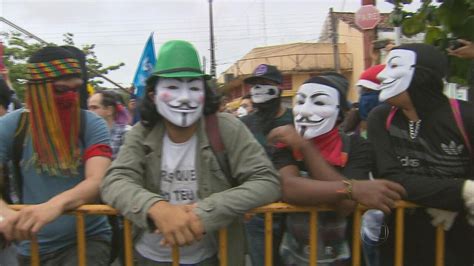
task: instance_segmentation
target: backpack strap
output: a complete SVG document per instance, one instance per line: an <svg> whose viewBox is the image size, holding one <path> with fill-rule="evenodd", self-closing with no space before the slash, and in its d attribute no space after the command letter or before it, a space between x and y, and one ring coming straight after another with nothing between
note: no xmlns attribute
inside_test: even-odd
<svg viewBox="0 0 474 266"><path fill-rule="evenodd" d="M227 154L221 136L219 128L217 115L215 113L205 116L206 132L212 149L224 174L232 186L233 187L238 186L237 179L232 177L228 160Z"/></svg>
<svg viewBox="0 0 474 266"><path fill-rule="evenodd" d="M464 123L462 119L458 100L456 99L449 99L451 108L455 119L455 121L459 130L460 131L466 145L472 157L473 154L472 147L466 130L464 126Z"/></svg>
<svg viewBox="0 0 474 266"><path fill-rule="evenodd" d="M387 117L386 122L386 126L385 124L386 130L389 130L390 127L393 119L398 109L397 107L392 106L392 107Z"/></svg>
<svg viewBox="0 0 474 266"><path fill-rule="evenodd" d="M15 188L18 194L18 198L20 203L22 202L23 190L23 178L20 165L23 153L23 147L28 127L29 115L28 111L21 112L21 114L16 131L15 132L12 149L12 157L13 175L16 187Z"/></svg>

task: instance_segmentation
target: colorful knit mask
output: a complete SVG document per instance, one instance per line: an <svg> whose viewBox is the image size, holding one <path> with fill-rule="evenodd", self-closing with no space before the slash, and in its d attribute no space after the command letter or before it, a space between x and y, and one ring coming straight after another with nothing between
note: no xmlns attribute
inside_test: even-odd
<svg viewBox="0 0 474 266"><path fill-rule="evenodd" d="M80 122L80 114L79 101L77 97L75 99L75 104L72 104L69 109L71 122L67 132L63 129L64 127L61 122L60 112L55 99L54 81L74 77L81 77L81 69L79 63L70 53L63 49L58 47L45 47L33 54L27 66L27 78L26 103L29 110L29 128L32 137L34 153L33 162L38 170L51 175L62 176L71 176L77 174L77 168L80 163L79 132Z"/></svg>

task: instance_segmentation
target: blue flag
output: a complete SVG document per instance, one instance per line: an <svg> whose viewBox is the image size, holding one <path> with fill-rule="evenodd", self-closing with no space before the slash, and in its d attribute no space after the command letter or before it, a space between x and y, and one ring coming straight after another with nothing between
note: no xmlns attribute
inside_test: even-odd
<svg viewBox="0 0 474 266"><path fill-rule="evenodd" d="M134 78L133 83L135 90L134 94L135 94L137 98L141 98L145 92L145 86L146 80L151 74L153 70L156 60L153 37L153 33L151 33L150 37L149 37L139 62L137 70Z"/></svg>

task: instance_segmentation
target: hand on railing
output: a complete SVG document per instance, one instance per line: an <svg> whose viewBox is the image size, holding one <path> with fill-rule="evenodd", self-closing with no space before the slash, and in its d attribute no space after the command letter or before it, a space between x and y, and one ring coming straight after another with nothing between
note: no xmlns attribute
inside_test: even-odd
<svg viewBox="0 0 474 266"><path fill-rule="evenodd" d="M0 216L0 233L2 236L2 244L3 246L7 246L10 242L10 241L14 240L14 233L15 225L18 220L19 216L19 212L11 209L5 204L2 201L0 204L1 209Z"/></svg>
<svg viewBox="0 0 474 266"><path fill-rule="evenodd" d="M401 199L406 196L406 191L400 184L386 180L374 180L360 181L352 180L352 198L359 203L371 209L377 209L381 210L385 213L390 213L392 208L395 208L395 202Z"/></svg>
<svg viewBox="0 0 474 266"><path fill-rule="evenodd" d="M204 228L200 219L192 210L196 205L174 205L164 201L160 201L154 204L148 211L148 215L152 220L157 229L155 232L163 235L164 239L161 243L162 245L171 246L175 245L180 246L189 245L201 239L204 233Z"/></svg>
<svg viewBox="0 0 474 266"><path fill-rule="evenodd" d="M8 241L15 240L19 240L32 239L39 231L44 226L57 218L62 214L62 210L48 203L41 204L28 206L18 211L11 210L10 208L6 207L2 211L3 220L0 224L0 231Z"/></svg>

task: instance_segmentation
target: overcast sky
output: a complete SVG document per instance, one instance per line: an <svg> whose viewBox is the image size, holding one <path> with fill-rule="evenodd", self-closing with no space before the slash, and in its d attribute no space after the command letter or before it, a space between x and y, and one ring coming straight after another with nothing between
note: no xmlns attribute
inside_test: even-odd
<svg viewBox="0 0 474 266"><path fill-rule="evenodd" d="M73 33L77 47L86 44L96 44L96 53L100 61L105 65L125 62L125 66L107 76L125 87L131 83L146 40L151 32L155 32L155 47L157 51L162 43L172 39L183 39L192 42L199 51L200 55L207 57L207 69L209 69L209 39L208 0L127 0L104 0L100 1L84 0L0 0L0 15L14 23L47 41L62 44L63 34L67 32ZM362 5L360 0L213 0L217 71L218 75L254 47L302 41L316 41L331 6L336 11L355 12ZM377 7L382 12L389 12L394 8L391 4L378 0ZM0 31L11 31L9 26L0 24ZM416 10L419 0L407 10Z"/></svg>

